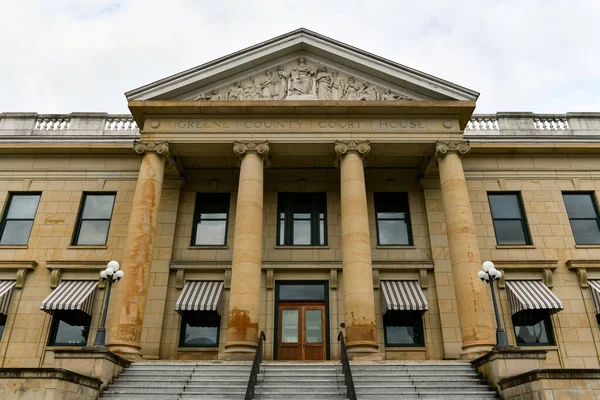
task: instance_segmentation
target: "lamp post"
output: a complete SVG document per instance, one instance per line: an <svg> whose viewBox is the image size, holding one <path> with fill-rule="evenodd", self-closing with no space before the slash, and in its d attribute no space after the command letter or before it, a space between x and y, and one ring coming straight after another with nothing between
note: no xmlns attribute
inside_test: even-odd
<svg viewBox="0 0 600 400"><path fill-rule="evenodd" d="M492 295L493 302L497 325L496 335L497 345L496 347L508 347L508 343L506 335L501 325L495 294L494 287L494 281L495 281L501 278L502 274L501 272L495 269L493 262L489 261L485 261L482 265L482 270L478 272L478 276L483 282L489 283Z"/></svg>
<svg viewBox="0 0 600 400"><path fill-rule="evenodd" d="M109 262L106 269L100 272L100 276L104 281L108 281L107 286L107 290L105 296L105 301L100 326L97 332L94 344L96 346L105 346L106 332L105 325L107 314L111 290L113 283L120 280L124 276L124 272L120 268L119 262L113 260Z"/></svg>

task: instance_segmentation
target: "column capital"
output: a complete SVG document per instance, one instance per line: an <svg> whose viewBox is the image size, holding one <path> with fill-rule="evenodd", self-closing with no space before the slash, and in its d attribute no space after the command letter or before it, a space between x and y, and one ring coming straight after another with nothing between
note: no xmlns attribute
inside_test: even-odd
<svg viewBox="0 0 600 400"><path fill-rule="evenodd" d="M468 153L471 149L468 141L457 142L451 141L445 142L438 141L436 144L435 150L431 160L432 164L437 165L438 158L442 157L449 153L457 153L461 156Z"/></svg>
<svg viewBox="0 0 600 400"><path fill-rule="evenodd" d="M159 155L164 157L165 163L166 168L171 168L175 165L175 161L174 157L171 153L169 147L169 142L166 141L158 142L149 141L149 142L144 141L144 142L136 140L133 145L133 151L137 154L142 155L148 152L154 152Z"/></svg>
<svg viewBox="0 0 600 400"><path fill-rule="evenodd" d="M371 150L370 141L352 141L336 141L334 148L336 156L335 155L334 166L338 168L340 159L345 155L351 153L355 153L359 155L364 160Z"/></svg>
<svg viewBox="0 0 600 400"><path fill-rule="evenodd" d="M255 153L263 157L263 159L267 168L270 164L270 160L269 155L270 149L268 141L234 141L233 148L234 153L239 156L240 160L247 154L251 153Z"/></svg>

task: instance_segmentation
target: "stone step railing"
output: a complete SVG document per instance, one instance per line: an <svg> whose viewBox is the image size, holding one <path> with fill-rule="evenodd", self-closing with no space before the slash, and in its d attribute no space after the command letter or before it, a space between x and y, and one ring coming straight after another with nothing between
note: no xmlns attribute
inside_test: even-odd
<svg viewBox="0 0 600 400"><path fill-rule="evenodd" d="M0 113L0 135L47 136L99 136L103 135L112 136L134 136L139 135L139 128L130 114L85 113L57 114L47 115L32 113ZM561 136L600 135L600 113L537 114L524 112L500 112L495 114L474 114L465 128L465 136L469 137L490 136L543 136L556 135Z"/></svg>

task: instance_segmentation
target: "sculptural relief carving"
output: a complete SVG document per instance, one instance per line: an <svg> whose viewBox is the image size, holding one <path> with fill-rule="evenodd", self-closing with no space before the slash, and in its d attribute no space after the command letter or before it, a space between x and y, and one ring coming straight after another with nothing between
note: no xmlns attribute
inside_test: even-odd
<svg viewBox="0 0 600 400"><path fill-rule="evenodd" d="M276 70L272 67L262 72L255 74L218 88L210 88L202 93L189 95L186 100L224 101L283 100L288 98L313 100L385 100L389 101L402 100L412 100L403 94L394 92L389 88L385 88L335 69L329 66L321 65L304 57L300 57L297 59L277 66Z"/></svg>

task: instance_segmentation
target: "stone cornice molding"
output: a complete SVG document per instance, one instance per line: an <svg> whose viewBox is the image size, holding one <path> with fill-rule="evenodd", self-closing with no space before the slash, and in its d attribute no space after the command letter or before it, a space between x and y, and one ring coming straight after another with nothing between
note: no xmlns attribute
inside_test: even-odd
<svg viewBox="0 0 600 400"><path fill-rule="evenodd" d="M247 154L251 153L255 153L261 156L263 159L266 167L270 167L270 159L269 155L270 149L268 141L235 141L233 145L233 151L239 158L241 164L241 159Z"/></svg>
<svg viewBox="0 0 600 400"><path fill-rule="evenodd" d="M334 166L339 167L340 163L340 159L345 155L351 153L358 154L362 159L364 163L367 157L371 150L370 141L336 141L334 146L335 154Z"/></svg>
<svg viewBox="0 0 600 400"><path fill-rule="evenodd" d="M438 141L431 159L432 164L436 165L439 158L444 156L450 153L457 153L460 157L470 152L471 148L468 141L457 142L453 141L444 142Z"/></svg>
<svg viewBox="0 0 600 400"><path fill-rule="evenodd" d="M169 147L169 143L166 141L158 142L148 141L150 142L144 141L144 142L136 140L133 145L133 149L136 154L142 155L147 152L154 152L164 157L165 163L166 168L171 168L175 166L175 161L174 157L171 153Z"/></svg>

